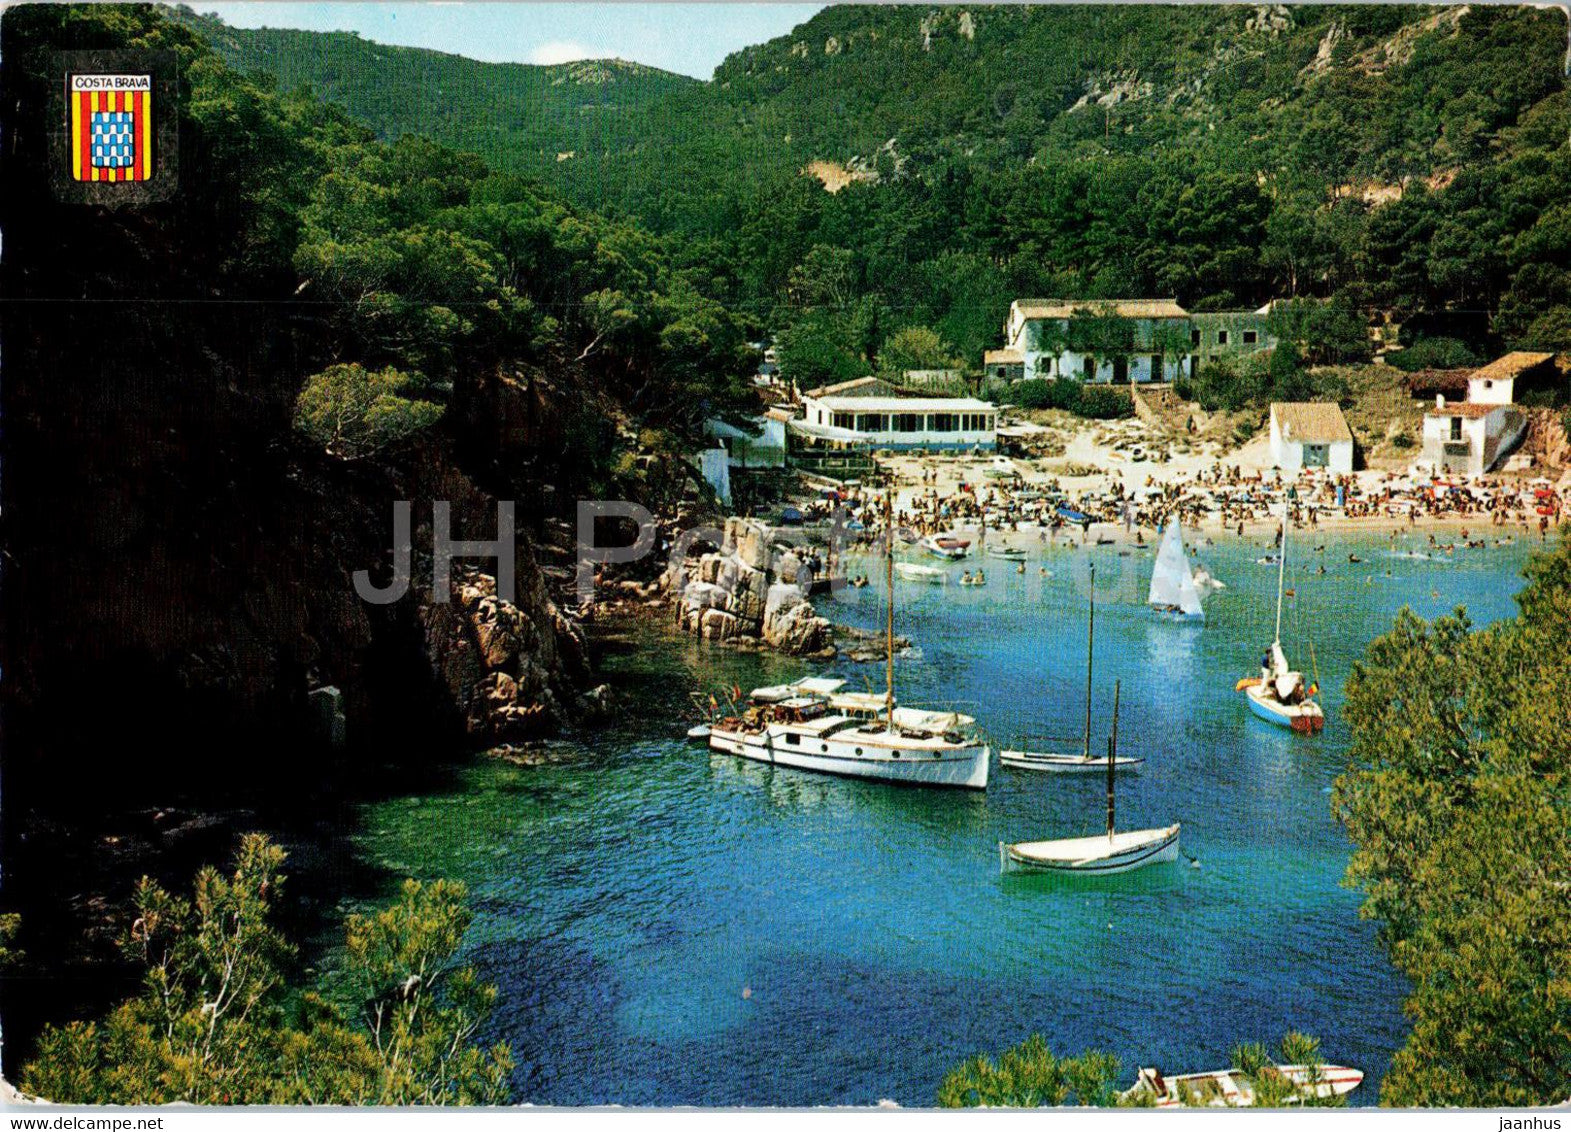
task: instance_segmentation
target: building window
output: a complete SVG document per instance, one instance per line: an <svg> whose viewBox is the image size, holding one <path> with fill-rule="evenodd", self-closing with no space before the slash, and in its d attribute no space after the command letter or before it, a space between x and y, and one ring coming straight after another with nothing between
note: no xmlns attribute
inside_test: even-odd
<svg viewBox="0 0 1571 1132"><path fill-rule="evenodd" d="M1257 343L1258 339L1258 332L1254 330L1244 330L1242 333L1242 340L1245 345L1253 345Z"/></svg>
<svg viewBox="0 0 1571 1132"><path fill-rule="evenodd" d="M1095 360L1091 357L1087 357L1083 359L1083 375L1085 379L1090 380L1094 378L1095 374Z"/></svg>
<svg viewBox="0 0 1571 1132"><path fill-rule="evenodd" d="M923 429L923 418L921 414L907 413L900 413L892 415L892 426L891 431L905 433L920 433Z"/></svg>
<svg viewBox="0 0 1571 1132"><path fill-rule="evenodd" d="M1227 345L1229 340L1229 334L1227 330L1218 330L1217 335L1217 345Z"/></svg>
<svg viewBox="0 0 1571 1132"><path fill-rule="evenodd" d="M856 430L862 432L882 432L887 430L887 415L882 413L866 413L858 415Z"/></svg>
<svg viewBox="0 0 1571 1132"><path fill-rule="evenodd" d="M1458 417L1450 417L1450 440L1459 442L1462 438L1462 418Z"/></svg>
<svg viewBox="0 0 1571 1132"><path fill-rule="evenodd" d="M937 433L952 433L958 431L958 418L956 414L939 413L929 416L929 431Z"/></svg>
<svg viewBox="0 0 1571 1132"><path fill-rule="evenodd" d="M833 427L849 430L854 429L855 419L854 414L847 412L835 412L833 415Z"/></svg>
<svg viewBox="0 0 1571 1132"><path fill-rule="evenodd" d="M1193 347L1201 345L1202 339L1202 333L1200 329L1194 328L1191 332L1191 339Z"/></svg>

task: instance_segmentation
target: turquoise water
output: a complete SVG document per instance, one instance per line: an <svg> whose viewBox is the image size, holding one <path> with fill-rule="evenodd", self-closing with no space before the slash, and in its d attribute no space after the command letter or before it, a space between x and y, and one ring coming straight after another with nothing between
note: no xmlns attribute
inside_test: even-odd
<svg viewBox="0 0 1571 1132"><path fill-rule="evenodd" d="M1292 660L1308 669L1311 640L1330 723L1321 737L1298 737L1252 719L1233 688L1270 641L1276 569L1253 562L1267 547L1237 540L1200 550L1200 559L1229 587L1210 597L1203 629L1161 620L1142 606L1150 560L1093 549L1098 575L1096 735L1104 735L1114 678L1123 680L1120 752L1147 756L1142 773L1119 779L1120 826L1184 823L1186 862L1089 882L998 875L997 841L1094 833L1103 824L1103 782L998 769L985 795L865 784L770 768L714 754L680 740L689 689L793 678L804 665L659 636L606 662L631 707L621 728L560 748L561 763L536 769L489 762L468 767L441 793L391 799L366 807L360 850L394 875L453 876L470 883L478 915L468 955L502 989L491 1036L510 1041L518 1061L516 1099L553 1104L705 1105L930 1104L944 1071L974 1051L999 1049L1039 1030L1060 1054L1097 1046L1117 1053L1130 1079L1138 1063L1180 1072L1222 1066L1237 1041L1273 1041L1291 1027L1321 1036L1327 1058L1371 1074L1354 1101L1373 1104L1391 1052L1404 1041L1403 985L1357 912L1358 895L1339 886L1349 848L1327 805L1346 739L1339 717L1344 674L1405 603L1429 618L1464 603L1478 624L1510 614L1528 544L1458 552L1450 562L1388 558L1384 541L1306 535L1293 550L1284 633ZM987 588L902 586L897 628L917 646L898 668L903 700L970 699L997 743L1022 730L1075 735L1083 724L1085 553L1034 548L1026 577L993 560ZM874 587L823 604L845 623L881 626L882 595ZM881 687L882 665L841 664L829 669Z"/></svg>

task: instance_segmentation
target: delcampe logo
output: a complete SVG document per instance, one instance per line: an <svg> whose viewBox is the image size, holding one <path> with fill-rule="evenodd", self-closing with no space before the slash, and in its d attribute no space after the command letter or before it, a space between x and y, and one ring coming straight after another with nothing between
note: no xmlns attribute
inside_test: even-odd
<svg viewBox="0 0 1571 1132"><path fill-rule="evenodd" d="M70 112L72 178L77 181L106 182L148 181L153 171L153 86L151 74L71 74L67 83Z"/></svg>

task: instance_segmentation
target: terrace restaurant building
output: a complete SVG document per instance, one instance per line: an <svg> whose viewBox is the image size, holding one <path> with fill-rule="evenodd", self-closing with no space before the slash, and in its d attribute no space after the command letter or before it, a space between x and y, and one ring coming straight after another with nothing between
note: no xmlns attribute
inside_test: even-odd
<svg viewBox="0 0 1571 1132"><path fill-rule="evenodd" d="M803 397L805 424L865 437L871 448L895 450L909 449L944 450L994 449L997 442L997 406L971 398L949 397L851 396L831 394L815 396L811 393Z"/></svg>

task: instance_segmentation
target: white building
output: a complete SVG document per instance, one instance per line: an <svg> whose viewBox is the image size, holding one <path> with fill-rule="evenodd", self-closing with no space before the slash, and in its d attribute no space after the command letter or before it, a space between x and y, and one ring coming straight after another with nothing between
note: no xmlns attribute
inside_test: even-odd
<svg viewBox="0 0 1571 1132"><path fill-rule="evenodd" d="M1252 311L1190 313L1171 299L1020 299L1013 302L1004 326L1004 349L984 352L984 372L994 380L1071 378L1087 382L1140 383L1175 380L1194 373L1203 363L1224 361L1264 351L1275 346L1268 329L1270 306ZM1109 340L1093 349L1085 338L1105 333ZM1096 327L1096 319L1106 319L1104 327Z"/></svg>
<svg viewBox="0 0 1571 1132"><path fill-rule="evenodd" d="M743 468L782 468L786 461L786 424L794 415L788 408L773 408L753 419L751 430L738 428L716 418L706 421L705 431L727 451L729 466Z"/></svg>
<svg viewBox="0 0 1571 1132"><path fill-rule="evenodd" d="M1423 458L1432 464L1436 471L1472 475L1480 475L1490 471L1516 447L1526 432L1526 415L1512 404L1465 402L1447 402L1443 395L1437 395L1435 408L1425 415L1423 426Z"/></svg>
<svg viewBox="0 0 1571 1132"><path fill-rule="evenodd" d="M1478 475L1491 471L1515 449L1527 431L1527 414L1513 403L1517 379L1531 380L1534 373L1551 367L1553 354L1514 351L1475 371L1469 378L1467 402L1448 402L1443 395L1437 395L1434 409L1425 415L1423 430L1423 458L1431 463L1436 471Z"/></svg>
<svg viewBox="0 0 1571 1132"><path fill-rule="evenodd" d="M1278 402L1270 406L1270 448L1274 467L1294 473L1307 468L1316 468L1339 474L1349 473L1353 470L1354 438L1339 406L1334 403L1298 402Z"/></svg>
<svg viewBox="0 0 1571 1132"><path fill-rule="evenodd" d="M970 398L824 395L804 397L805 422L813 426L840 430L866 437L872 448L895 449L993 449L996 445L997 411L993 404Z"/></svg>

